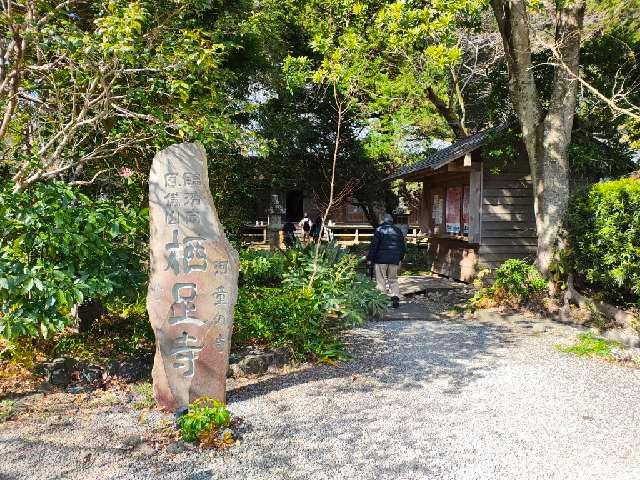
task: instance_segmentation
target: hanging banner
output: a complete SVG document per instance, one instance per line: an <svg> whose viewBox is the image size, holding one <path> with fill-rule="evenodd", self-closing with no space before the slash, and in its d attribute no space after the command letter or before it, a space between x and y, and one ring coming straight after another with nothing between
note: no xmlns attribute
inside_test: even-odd
<svg viewBox="0 0 640 480"><path fill-rule="evenodd" d="M452 187L447 189L446 196L446 231L450 234L460 234L460 211L462 196L462 187Z"/></svg>

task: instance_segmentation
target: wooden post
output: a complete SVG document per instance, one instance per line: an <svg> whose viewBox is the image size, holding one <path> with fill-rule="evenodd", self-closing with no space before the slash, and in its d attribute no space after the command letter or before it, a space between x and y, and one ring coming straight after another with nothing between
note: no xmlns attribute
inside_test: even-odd
<svg viewBox="0 0 640 480"><path fill-rule="evenodd" d="M359 243L359 230L356 226L355 233L354 243L357 244Z"/></svg>
<svg viewBox="0 0 640 480"><path fill-rule="evenodd" d="M481 227L482 205L482 179L483 175L482 170L482 163L476 163L470 173L469 224L469 242L479 244L481 241Z"/></svg>
<svg viewBox="0 0 640 480"><path fill-rule="evenodd" d="M421 198L419 216L419 224L420 228L425 234L428 232L430 225L430 207L429 209L430 202L429 196L430 192L429 189L423 181L422 197Z"/></svg>

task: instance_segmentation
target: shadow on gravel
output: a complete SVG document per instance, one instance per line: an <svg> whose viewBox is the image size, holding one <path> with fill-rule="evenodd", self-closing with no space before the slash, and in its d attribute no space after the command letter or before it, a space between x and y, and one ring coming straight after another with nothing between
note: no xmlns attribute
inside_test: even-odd
<svg viewBox="0 0 640 480"><path fill-rule="evenodd" d="M440 322L386 322L370 323L366 328L355 330L347 339L347 346L354 360L336 366L318 365L307 370L270 378L230 390L228 396L228 403L242 401L299 385L317 383L317 396L323 396L329 393L368 392L375 393L388 389L408 391L427 388L430 383L445 381L448 387L442 392L453 395L459 394L468 384L481 377L486 370L491 369L500 348L509 345L513 341L508 327L473 324L454 321ZM337 381L337 387L323 381L352 376L354 380L348 385Z"/></svg>

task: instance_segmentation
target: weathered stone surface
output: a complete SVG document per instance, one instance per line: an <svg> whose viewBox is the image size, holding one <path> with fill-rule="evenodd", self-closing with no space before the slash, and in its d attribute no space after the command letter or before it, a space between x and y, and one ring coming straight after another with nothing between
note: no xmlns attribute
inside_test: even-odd
<svg viewBox="0 0 640 480"><path fill-rule="evenodd" d="M228 242L217 214L209 188L206 155L200 144L184 143L171 146L155 155L149 181L150 228L151 232L150 249L151 270L147 302L150 319L156 338L156 351L152 373L155 398L159 405L174 411L184 407L197 398L205 396L224 402L230 341L233 324L233 308L237 299L238 255Z"/></svg>
<svg viewBox="0 0 640 480"><path fill-rule="evenodd" d="M47 381L54 385L68 385L71 381L71 377L76 365L76 363L74 359L67 357L61 357L55 359L45 366L47 370Z"/></svg>

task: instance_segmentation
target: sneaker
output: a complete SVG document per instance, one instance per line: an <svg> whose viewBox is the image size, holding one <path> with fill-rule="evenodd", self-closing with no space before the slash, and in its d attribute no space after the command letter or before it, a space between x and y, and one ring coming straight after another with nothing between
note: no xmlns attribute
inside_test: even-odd
<svg viewBox="0 0 640 480"><path fill-rule="evenodd" d="M392 299L392 307L395 308L399 308L400 304L399 297L395 296L393 296Z"/></svg>

